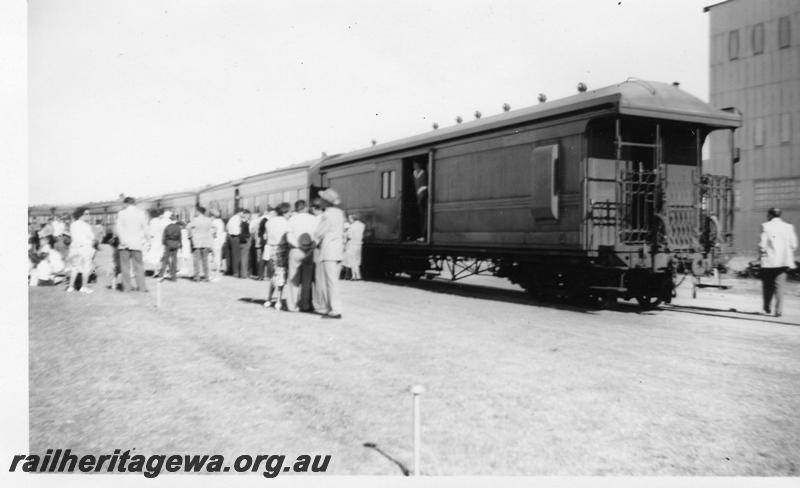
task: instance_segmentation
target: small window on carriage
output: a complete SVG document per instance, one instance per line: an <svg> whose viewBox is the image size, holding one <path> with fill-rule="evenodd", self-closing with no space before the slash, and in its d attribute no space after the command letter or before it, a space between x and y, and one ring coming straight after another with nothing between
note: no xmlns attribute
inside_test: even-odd
<svg viewBox="0 0 800 488"><path fill-rule="evenodd" d="M533 150L531 158L533 179L532 186L532 204L531 213L536 220L557 220L559 216L558 168L559 154L559 144L551 144L537 147Z"/></svg>
<svg viewBox="0 0 800 488"><path fill-rule="evenodd" d="M396 197L396 171L386 171L381 173L381 199L388 199Z"/></svg>

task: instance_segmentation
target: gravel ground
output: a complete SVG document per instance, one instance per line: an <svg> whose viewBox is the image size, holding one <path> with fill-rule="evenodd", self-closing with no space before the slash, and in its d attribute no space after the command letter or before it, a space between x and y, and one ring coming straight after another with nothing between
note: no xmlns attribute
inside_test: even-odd
<svg viewBox="0 0 800 488"><path fill-rule="evenodd" d="M93 295L67 294L58 286L30 289L30 451L36 453L54 447L95 454L135 448L137 453L288 454L332 454L329 473L402 475L402 468L412 468L410 385L423 384L428 391L422 396L422 473L430 475L715 475L797 476L800 454L800 285L791 284L783 318L759 316L759 282L734 279L731 291L701 290L696 300L685 282L674 304L648 313L624 304L610 311L534 301L513 287L491 278L473 278L466 284L424 282L343 282L344 318L338 321L262 309L264 282L225 278L215 283L166 282L161 285L162 309L155 308L156 282L148 278L149 293L120 293L98 287Z"/></svg>

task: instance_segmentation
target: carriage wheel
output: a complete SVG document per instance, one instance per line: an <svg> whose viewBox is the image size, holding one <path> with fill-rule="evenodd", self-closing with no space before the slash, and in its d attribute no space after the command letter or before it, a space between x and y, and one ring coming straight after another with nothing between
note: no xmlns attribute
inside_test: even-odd
<svg viewBox="0 0 800 488"><path fill-rule="evenodd" d="M647 310L651 310L656 308L664 301L658 297L654 297L646 295L642 295L644 296L636 297L637 302L641 308Z"/></svg>

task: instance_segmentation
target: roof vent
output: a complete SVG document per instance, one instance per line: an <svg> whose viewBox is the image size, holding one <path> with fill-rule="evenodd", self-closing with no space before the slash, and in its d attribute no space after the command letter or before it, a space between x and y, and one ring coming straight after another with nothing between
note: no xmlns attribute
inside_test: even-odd
<svg viewBox="0 0 800 488"><path fill-rule="evenodd" d="M673 81L672 84L673 86L678 87L680 86L680 82L676 81Z"/></svg>
<svg viewBox="0 0 800 488"><path fill-rule="evenodd" d="M435 131L436 130L439 128L439 124L436 122L435 121L432 125L432 127Z"/></svg>
<svg viewBox="0 0 800 488"><path fill-rule="evenodd" d="M480 119L482 115L480 111L475 111L474 115L475 119Z"/></svg>
<svg viewBox="0 0 800 488"><path fill-rule="evenodd" d="M510 111L511 107L508 103L504 103L502 107L503 111L506 112Z"/></svg>
<svg viewBox="0 0 800 488"><path fill-rule="evenodd" d="M577 85L577 90L579 93L583 93L587 91L587 86L585 83L581 82L580 81Z"/></svg>
<svg viewBox="0 0 800 488"><path fill-rule="evenodd" d="M463 120L461 116L457 116L455 120L457 124L461 124Z"/></svg>
<svg viewBox="0 0 800 488"><path fill-rule="evenodd" d="M538 96L538 100L540 103L544 103L547 101L547 97L544 93L540 93Z"/></svg>

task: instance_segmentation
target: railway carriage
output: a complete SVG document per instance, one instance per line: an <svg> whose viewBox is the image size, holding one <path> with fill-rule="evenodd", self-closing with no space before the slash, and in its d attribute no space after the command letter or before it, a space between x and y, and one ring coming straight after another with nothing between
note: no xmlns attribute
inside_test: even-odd
<svg viewBox="0 0 800 488"><path fill-rule="evenodd" d="M188 222L193 215L193 212L198 203L198 195L197 191L183 191L164 195L143 200L140 204L149 210L156 211L170 210L177 215L179 221Z"/></svg>
<svg viewBox="0 0 800 488"><path fill-rule="evenodd" d="M742 124L739 114L714 108L672 84L629 80L624 83L345 154L321 163L317 184L335 188L342 196L344 210L361 214L369 230L364 245L364 272L383 275L403 272L415 277L440 274L446 270L452 279L481 272L506 277L533 292L579 295L603 299L636 299L646 307L672 299L674 275L687 270L701 276L722 264L732 243L733 177L703 174L702 146L708 133L717 130L733 130ZM414 170L427 177L428 202L420 209Z"/></svg>
<svg viewBox="0 0 800 488"><path fill-rule="evenodd" d="M209 209L218 209L224 219L228 218L239 208L247 209L254 212L262 212L268 207L274 207L283 202L293 204L299 199L307 200L314 195L309 183L310 179L309 175L326 157L319 158L221 184L208 187L200 191L198 195L199 204Z"/></svg>
<svg viewBox="0 0 800 488"><path fill-rule="evenodd" d="M198 204L210 210L215 209L219 211L222 218L226 220L232 216L235 211L235 182L230 181L220 184L209 186L199 191L198 196Z"/></svg>

